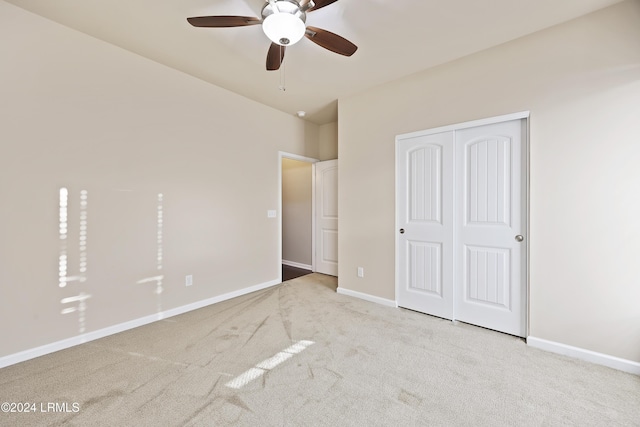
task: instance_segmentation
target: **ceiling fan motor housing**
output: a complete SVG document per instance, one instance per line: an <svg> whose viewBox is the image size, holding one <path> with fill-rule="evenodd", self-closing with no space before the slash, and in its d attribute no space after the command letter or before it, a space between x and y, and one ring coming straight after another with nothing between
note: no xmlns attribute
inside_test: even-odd
<svg viewBox="0 0 640 427"><path fill-rule="evenodd" d="M306 13L302 11L299 3L294 0L278 0L272 3L270 2L265 3L262 12L263 23L262 26L264 32L273 42L283 46L291 45L299 41L304 35L306 28ZM274 5L278 9L274 10Z"/></svg>

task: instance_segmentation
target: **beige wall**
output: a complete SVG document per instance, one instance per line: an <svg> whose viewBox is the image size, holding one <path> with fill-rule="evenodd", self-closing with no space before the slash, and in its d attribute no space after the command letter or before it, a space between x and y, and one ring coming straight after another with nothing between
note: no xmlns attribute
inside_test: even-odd
<svg viewBox="0 0 640 427"><path fill-rule="evenodd" d="M282 255L283 261L288 261L308 266L312 266L312 163L283 158L282 163L282 248Z"/></svg>
<svg viewBox="0 0 640 427"><path fill-rule="evenodd" d="M395 300L394 200L395 182L394 137L399 134L530 109L531 192L530 197L530 334L535 337L640 362L640 277L637 266L640 253L640 179L638 164L640 152L640 1L627 1L576 20L339 101L340 212L339 269L340 287ZM365 267L365 278L356 277L357 266Z"/></svg>
<svg viewBox="0 0 640 427"><path fill-rule="evenodd" d="M86 332L93 331L279 278L279 220L267 218L267 210L278 208L279 150L315 158L318 144L304 142L310 127L300 120L36 16L0 1L0 195L0 357L78 335L79 313L61 314L61 310L76 304L61 304L61 299L83 292L91 295L86 308ZM87 190L87 280L58 287L60 245L59 232L59 188L69 188L68 274L79 274L80 191ZM162 193L162 269L158 269L158 196ZM136 283L161 274L164 293L156 295L156 282ZM184 287L187 274L193 275L194 286Z"/></svg>
<svg viewBox="0 0 640 427"><path fill-rule="evenodd" d="M319 126L319 159L323 161L328 160L333 160L338 158L338 122L333 122Z"/></svg>

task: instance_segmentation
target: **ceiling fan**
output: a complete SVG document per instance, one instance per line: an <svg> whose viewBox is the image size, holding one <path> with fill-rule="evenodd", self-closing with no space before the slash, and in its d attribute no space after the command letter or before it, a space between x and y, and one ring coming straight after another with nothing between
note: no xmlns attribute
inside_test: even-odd
<svg viewBox="0 0 640 427"><path fill-rule="evenodd" d="M306 13L314 11L338 1L336 0L267 0L262 9L262 19L242 16L208 16L187 18L188 23L196 27L233 27L261 25L264 32L272 42L267 55L266 66L267 70L278 70L283 60L286 47L296 43L304 36L318 45L331 51L346 56L351 56L357 50L357 46L340 36L326 30L306 25Z"/></svg>

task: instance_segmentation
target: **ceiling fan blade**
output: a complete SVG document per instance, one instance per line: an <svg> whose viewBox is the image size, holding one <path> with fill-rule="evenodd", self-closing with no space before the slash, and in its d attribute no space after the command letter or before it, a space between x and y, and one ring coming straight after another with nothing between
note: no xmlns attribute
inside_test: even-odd
<svg viewBox="0 0 640 427"><path fill-rule="evenodd" d="M255 17L235 16L204 16L202 17L195 17L187 18L187 20L193 27L234 27L254 25L261 24L261 20Z"/></svg>
<svg viewBox="0 0 640 427"><path fill-rule="evenodd" d="M337 1L338 0L314 0L315 6L309 9L308 12L313 11L329 5ZM304 3L308 3L308 1Z"/></svg>
<svg viewBox="0 0 640 427"><path fill-rule="evenodd" d="M278 70L280 67L284 58L286 47L279 45L275 43L272 43L269 49L266 62L266 70L271 71Z"/></svg>
<svg viewBox="0 0 640 427"><path fill-rule="evenodd" d="M339 54L346 56L350 56L354 54L358 48L357 46L344 38L336 34L316 27L307 26L307 31L305 35L307 38L320 46Z"/></svg>

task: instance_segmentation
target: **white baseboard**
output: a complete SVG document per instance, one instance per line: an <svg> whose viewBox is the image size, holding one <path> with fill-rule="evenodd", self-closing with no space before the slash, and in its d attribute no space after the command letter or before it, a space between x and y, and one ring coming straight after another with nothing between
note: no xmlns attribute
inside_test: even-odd
<svg viewBox="0 0 640 427"><path fill-rule="evenodd" d="M337 288L337 293L358 298L360 299L390 307L398 308L397 301L382 298L359 292L347 289L340 287Z"/></svg>
<svg viewBox="0 0 640 427"><path fill-rule="evenodd" d="M185 313L227 300L274 286L282 282L276 279L264 283L231 292L207 299L129 321L59 341L5 356L0 357L0 368L5 367L68 348L128 330L164 319Z"/></svg>
<svg viewBox="0 0 640 427"><path fill-rule="evenodd" d="M309 270L313 270L313 267L310 265L300 263L292 261L284 260L282 260L282 264L285 265L293 267L298 268Z"/></svg>
<svg viewBox="0 0 640 427"><path fill-rule="evenodd" d="M633 374L640 375L640 363L625 359L620 358L613 356L563 344L530 336L527 339L527 344L532 347L590 362Z"/></svg>

